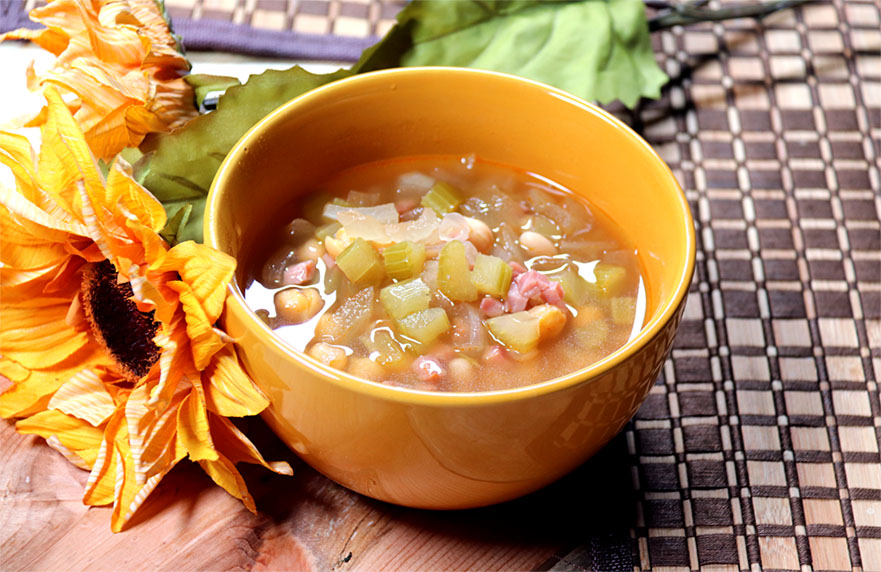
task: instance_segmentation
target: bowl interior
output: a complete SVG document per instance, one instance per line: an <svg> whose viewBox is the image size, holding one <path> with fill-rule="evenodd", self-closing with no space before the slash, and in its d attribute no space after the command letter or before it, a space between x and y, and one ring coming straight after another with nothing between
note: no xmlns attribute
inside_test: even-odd
<svg viewBox="0 0 881 572"><path fill-rule="evenodd" d="M549 178L582 195L616 221L639 250L645 280L648 305L644 333L670 317L690 283L694 253L693 227L687 204L671 172L644 141L612 116L567 94L547 86L499 74L451 68L409 68L367 74L325 86L283 106L254 127L232 151L216 176L206 212L206 242L242 260L281 210L343 169L369 162L410 155L475 153L481 158L525 169ZM240 281L246 264L240 263ZM244 304L240 296L230 303ZM627 346L640 343L640 335Z"/></svg>

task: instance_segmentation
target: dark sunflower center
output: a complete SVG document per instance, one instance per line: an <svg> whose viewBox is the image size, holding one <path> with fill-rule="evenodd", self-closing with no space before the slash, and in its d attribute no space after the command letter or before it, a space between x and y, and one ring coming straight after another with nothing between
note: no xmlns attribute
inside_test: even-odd
<svg viewBox="0 0 881 572"><path fill-rule="evenodd" d="M90 323L94 336L106 349L129 381L135 381L147 374L152 366L159 359L160 349L153 341L159 325L153 318L154 312L141 312L131 299L133 292L131 285L118 283L116 270L108 260L87 265L84 271L81 289L81 297L85 313Z"/></svg>

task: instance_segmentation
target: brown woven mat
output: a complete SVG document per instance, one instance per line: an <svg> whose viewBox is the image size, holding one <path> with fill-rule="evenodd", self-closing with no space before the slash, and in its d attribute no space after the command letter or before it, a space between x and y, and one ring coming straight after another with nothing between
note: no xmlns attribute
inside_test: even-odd
<svg viewBox="0 0 881 572"><path fill-rule="evenodd" d="M816 4L757 23L743 20L655 34L657 56L674 79L661 100L622 115L654 145L681 180L696 217L699 245L696 275L682 327L664 372L633 422L603 453L618 480L612 493L620 495L620 511L610 515L576 515L603 524L587 528L583 543L562 550L544 566L556 570L881 570L881 408L877 381L881 372L881 250L879 150L881 118L881 4L856 0ZM363 39L384 33L401 3L370 0L165 0L174 19L192 25L220 20L253 29Z"/></svg>

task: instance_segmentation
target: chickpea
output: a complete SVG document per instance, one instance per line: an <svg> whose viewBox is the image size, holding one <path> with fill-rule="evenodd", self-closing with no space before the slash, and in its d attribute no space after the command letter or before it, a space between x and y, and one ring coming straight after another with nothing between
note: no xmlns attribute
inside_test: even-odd
<svg viewBox="0 0 881 572"><path fill-rule="evenodd" d="M597 322L604 319L604 312L600 307L592 305L587 305L577 309L577 314L573 322L576 327L581 328L591 326Z"/></svg>
<svg viewBox="0 0 881 572"><path fill-rule="evenodd" d="M325 303L317 289L313 288L303 289L289 288L278 292L274 296L276 313L280 319L289 324L299 324L307 321L314 317L323 307Z"/></svg>
<svg viewBox="0 0 881 572"><path fill-rule="evenodd" d="M520 236L519 241L521 246L532 256L553 256L557 254L557 248L550 239L534 231L525 231Z"/></svg>
<svg viewBox="0 0 881 572"><path fill-rule="evenodd" d="M530 314L539 318L539 326L540 338L542 341L549 338L557 336L562 330L566 323L567 317L560 308L549 304L544 304L539 306L534 307L528 311Z"/></svg>
<svg viewBox="0 0 881 572"><path fill-rule="evenodd" d="M448 369L450 374L450 380L454 391L468 391L472 390L476 375L475 367L470 361L464 358L459 357L451 360L448 365Z"/></svg>
<svg viewBox="0 0 881 572"><path fill-rule="evenodd" d="M322 342L318 342L311 346L307 354L324 364L337 369L345 370L347 365L348 359L346 352L343 348Z"/></svg>
<svg viewBox="0 0 881 572"><path fill-rule="evenodd" d="M487 224L477 219L469 217L464 217L469 227L469 240L477 249L481 253L488 253L492 247L494 240L493 232Z"/></svg>
<svg viewBox="0 0 881 572"><path fill-rule="evenodd" d="M325 248L322 243L317 240L318 239L311 238L296 248L296 259L300 261L309 260L318 260L325 252Z"/></svg>
<svg viewBox="0 0 881 572"><path fill-rule="evenodd" d="M321 316L316 324L315 333L315 337L318 338L332 341L341 338L345 332L344 326L341 321L336 319L334 312L328 311Z"/></svg>
<svg viewBox="0 0 881 572"><path fill-rule="evenodd" d="M340 228L333 237L327 236L324 241L324 246L328 254L335 259L354 239L349 236L345 229Z"/></svg>
<svg viewBox="0 0 881 572"><path fill-rule="evenodd" d="M383 366L365 357L354 357L349 360L348 371L351 375L374 381L380 381L385 374Z"/></svg>

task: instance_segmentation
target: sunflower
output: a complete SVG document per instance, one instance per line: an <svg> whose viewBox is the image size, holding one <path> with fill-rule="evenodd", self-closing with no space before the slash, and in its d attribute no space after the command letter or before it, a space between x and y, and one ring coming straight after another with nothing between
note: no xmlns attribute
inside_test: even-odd
<svg viewBox="0 0 881 572"><path fill-rule="evenodd" d="M83 502L90 505L113 504L111 528L118 532L168 471L186 457L198 463L215 482L255 511L254 502L235 466L239 462L260 464L283 475L292 473L287 463L268 463L229 418L256 415L268 405L266 397L240 367L231 339L214 325L222 311L235 263L228 255L189 241L170 248L158 233L167 220L161 204L132 178L129 166L119 158L112 163L105 178L60 93L51 85L44 90L47 103L38 156L23 136L0 131L0 161L12 170L16 188L0 187L0 374L9 380L0 398L0 417L17 419L18 432L39 435L74 464L90 471Z"/></svg>
<svg viewBox="0 0 881 572"><path fill-rule="evenodd" d="M29 86L36 90L48 85L56 86L64 95L94 154L103 160L109 160L126 147L137 147L147 133L171 131L197 116L192 89L181 77L189 70L189 63L183 55L156 0L51 0L48 5L32 9L29 18L47 27L40 30L19 29L0 35L0 41L7 39L30 40L57 56L54 64L44 75L37 77L32 66L28 71ZM46 120L45 108L29 125L36 126Z"/></svg>

